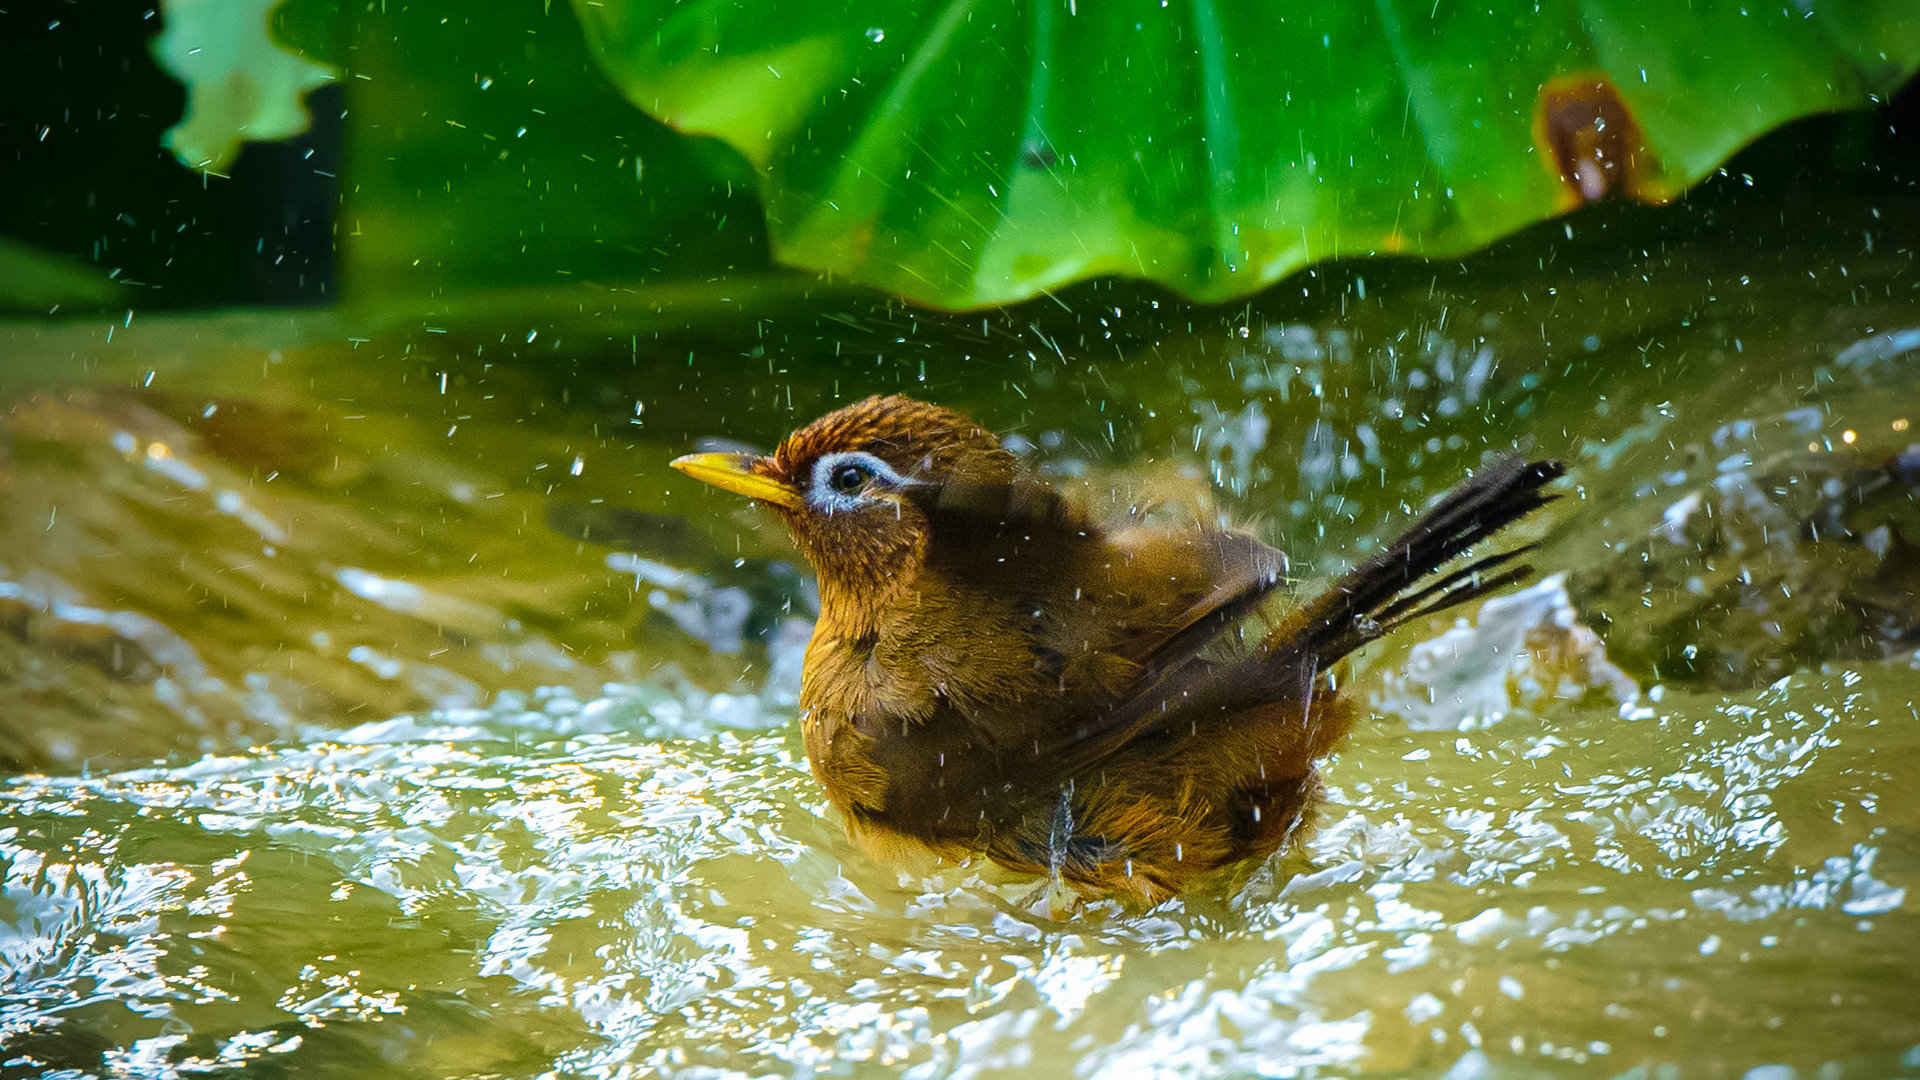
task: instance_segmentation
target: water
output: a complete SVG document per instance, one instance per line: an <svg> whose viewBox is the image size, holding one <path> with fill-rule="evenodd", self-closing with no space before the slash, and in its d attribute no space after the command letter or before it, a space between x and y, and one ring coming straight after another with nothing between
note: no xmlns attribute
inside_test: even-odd
<svg viewBox="0 0 1920 1080"><path fill-rule="evenodd" d="M1916 816L1901 796L1920 737L1909 720L1920 671L1808 675L1743 695L1671 695L1647 709L1516 717L1476 734L1364 728L1332 771L1333 791L1303 858L1264 869L1236 896L1175 902L1143 916L1101 906L1053 923L1019 902L1025 890L965 872L896 878L847 848L785 735L658 737L642 702L601 702L614 733L564 734L573 702L369 724L328 741L91 779L34 777L5 793L6 1020L48 1064L148 1075L250 1064L278 1072L351 1074L374 1063L399 1075L880 1072L906 1066L925 1076L1052 1068L1257 1075L1323 1066L1388 1075L1586 1072L1611 1075L1668 1063L1716 1074L1741 1061L1865 1076L1895 1075L1920 1034L1913 960Z"/></svg>
<svg viewBox="0 0 1920 1080"><path fill-rule="evenodd" d="M1462 268L1336 267L1239 310L1204 311L1105 285L999 316L929 316L834 294L677 323L618 293L524 298L443 324L378 322L349 313L167 316L0 326L0 746L13 768L0 793L0 1070L12 1075L633 1076L883 1075L1920 1076L1920 814L1907 796L1920 748L1910 543L1920 511L1901 470L1920 403L1913 207L1831 208L1833 241L1744 220L1705 243L1669 236L1630 275L1583 272L1553 236L1527 238ZM852 850L807 773L790 720L812 593L776 529L663 467L705 437L765 443L836 401L897 388L971 408L1047 470L1105 488L1189 493L1210 481L1221 512L1285 544L1304 577L1334 573L1492 448L1521 440L1574 466L1565 498L1535 527L1537 584L1466 618L1415 627L1348 673L1373 713L1328 768L1329 797L1304 845L1228 888L1137 913L1101 903L1054 920L1033 886L977 867L895 872Z"/></svg>

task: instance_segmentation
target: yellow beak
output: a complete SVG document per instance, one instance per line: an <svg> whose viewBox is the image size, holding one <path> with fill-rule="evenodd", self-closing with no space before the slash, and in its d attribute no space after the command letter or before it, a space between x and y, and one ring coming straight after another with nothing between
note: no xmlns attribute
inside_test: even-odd
<svg viewBox="0 0 1920 1080"><path fill-rule="evenodd" d="M762 459L749 454L735 453L700 453L679 457L671 462L672 467L698 480L735 493L791 510L798 510L803 503L800 492L781 482L756 473L753 466Z"/></svg>

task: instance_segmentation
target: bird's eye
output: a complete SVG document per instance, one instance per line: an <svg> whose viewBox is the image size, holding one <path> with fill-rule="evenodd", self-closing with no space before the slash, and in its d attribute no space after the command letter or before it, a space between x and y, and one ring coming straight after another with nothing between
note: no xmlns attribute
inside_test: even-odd
<svg viewBox="0 0 1920 1080"><path fill-rule="evenodd" d="M874 475L873 470L864 465L847 461L834 467L828 478L829 487L834 491L841 494L852 494L864 486Z"/></svg>
<svg viewBox="0 0 1920 1080"><path fill-rule="evenodd" d="M892 488L901 484L901 479L886 462L868 453L857 451L845 451L821 456L814 462L808 501L817 509L829 513L851 510L872 501L872 493L876 487Z"/></svg>

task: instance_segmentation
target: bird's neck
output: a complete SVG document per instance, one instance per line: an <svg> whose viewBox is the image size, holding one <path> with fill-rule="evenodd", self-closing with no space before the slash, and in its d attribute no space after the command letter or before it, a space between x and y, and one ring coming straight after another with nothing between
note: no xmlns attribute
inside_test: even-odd
<svg viewBox="0 0 1920 1080"><path fill-rule="evenodd" d="M872 639L876 637L884 615L895 603L907 585L908 573L855 579L841 576L822 576L819 581L821 614L820 626L834 637L850 640Z"/></svg>

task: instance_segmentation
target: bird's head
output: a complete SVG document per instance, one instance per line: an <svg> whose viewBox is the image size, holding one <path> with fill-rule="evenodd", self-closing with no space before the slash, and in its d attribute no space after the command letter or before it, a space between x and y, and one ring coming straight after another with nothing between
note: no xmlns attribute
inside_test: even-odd
<svg viewBox="0 0 1920 1080"><path fill-rule="evenodd" d="M871 397L834 411L791 433L772 454L704 453L676 458L673 467L695 478L769 505L780 515L821 580L823 594L852 589L854 595L885 595L891 583L905 581L924 558L930 531L927 508L939 493L957 484L1005 487L1014 474L1014 458L989 431L956 411L897 395Z"/></svg>

